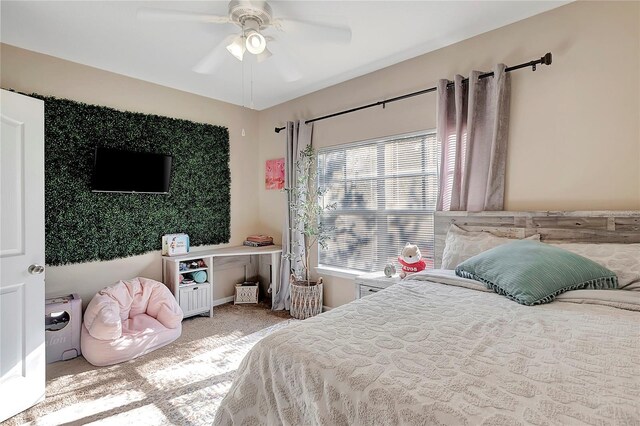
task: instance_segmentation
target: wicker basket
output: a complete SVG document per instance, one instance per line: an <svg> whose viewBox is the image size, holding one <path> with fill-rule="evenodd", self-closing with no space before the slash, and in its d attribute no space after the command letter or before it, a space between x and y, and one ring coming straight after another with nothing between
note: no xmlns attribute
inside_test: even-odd
<svg viewBox="0 0 640 426"><path fill-rule="evenodd" d="M293 275L290 277L291 293L291 300L290 313L292 317L299 319L305 319L322 313L323 299L323 287L322 278L319 278L317 282L312 282L308 286L306 281L297 281Z"/></svg>

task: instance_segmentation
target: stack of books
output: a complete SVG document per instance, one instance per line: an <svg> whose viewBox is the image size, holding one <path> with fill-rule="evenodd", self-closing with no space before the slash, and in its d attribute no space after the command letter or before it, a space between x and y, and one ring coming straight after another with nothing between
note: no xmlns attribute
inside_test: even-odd
<svg viewBox="0 0 640 426"><path fill-rule="evenodd" d="M269 236L261 235L252 235L247 237L243 244L243 245L253 247L259 247L273 245L273 238Z"/></svg>

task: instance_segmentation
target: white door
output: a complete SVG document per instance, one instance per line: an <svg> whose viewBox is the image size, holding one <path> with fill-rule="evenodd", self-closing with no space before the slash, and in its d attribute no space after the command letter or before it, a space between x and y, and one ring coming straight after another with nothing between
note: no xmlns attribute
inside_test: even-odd
<svg viewBox="0 0 640 426"><path fill-rule="evenodd" d="M0 96L0 313L0 422L28 408L44 398L45 387L44 278L44 101L3 90Z"/></svg>

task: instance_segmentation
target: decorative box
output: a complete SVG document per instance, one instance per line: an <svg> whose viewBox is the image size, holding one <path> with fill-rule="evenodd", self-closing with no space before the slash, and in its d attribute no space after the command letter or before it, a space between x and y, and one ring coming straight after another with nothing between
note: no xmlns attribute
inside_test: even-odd
<svg viewBox="0 0 640 426"><path fill-rule="evenodd" d="M235 289L234 304L258 303L259 283L257 282L253 283L248 283L244 282L246 283L236 285Z"/></svg>
<svg viewBox="0 0 640 426"><path fill-rule="evenodd" d="M171 256L181 255L189 253L190 247L190 243L188 234L167 234L162 237L162 255L166 255Z"/></svg>

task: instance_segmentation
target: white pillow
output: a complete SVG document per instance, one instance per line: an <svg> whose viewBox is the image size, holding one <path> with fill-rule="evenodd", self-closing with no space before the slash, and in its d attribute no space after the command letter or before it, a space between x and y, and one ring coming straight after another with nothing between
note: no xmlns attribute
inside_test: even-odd
<svg viewBox="0 0 640 426"><path fill-rule="evenodd" d="M454 224L451 224L446 237L442 260L441 269L455 269L458 264L478 254L490 249L506 243L518 240L518 238L501 237L485 231L467 231L460 228ZM525 239L531 240L540 241L540 234L535 234Z"/></svg>
<svg viewBox="0 0 640 426"><path fill-rule="evenodd" d="M619 289L640 291L640 243L627 244L619 243L553 243L552 245L585 257L616 273L619 283Z"/></svg>

